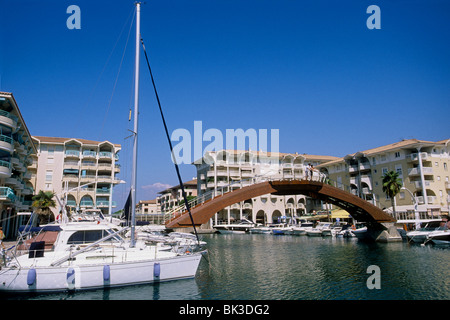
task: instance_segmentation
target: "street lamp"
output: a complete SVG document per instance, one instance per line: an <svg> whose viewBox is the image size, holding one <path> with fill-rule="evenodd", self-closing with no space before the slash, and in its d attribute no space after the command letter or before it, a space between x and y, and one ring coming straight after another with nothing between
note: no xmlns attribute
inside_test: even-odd
<svg viewBox="0 0 450 320"><path fill-rule="evenodd" d="M419 215L418 208L418 204L416 199L413 194L410 190L403 186L401 189L404 190L408 191L411 196L414 203L414 207L415 219L416 230L420 228Z"/></svg>

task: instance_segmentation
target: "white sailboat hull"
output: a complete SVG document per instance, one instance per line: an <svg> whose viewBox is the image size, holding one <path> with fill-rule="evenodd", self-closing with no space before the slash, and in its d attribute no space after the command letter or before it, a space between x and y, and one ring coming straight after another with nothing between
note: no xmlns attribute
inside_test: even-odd
<svg viewBox="0 0 450 320"><path fill-rule="evenodd" d="M174 280L190 278L194 278L202 256L201 252L196 254L170 257L166 259L135 261L125 262L81 264L77 265L66 263L60 266L30 266L18 268L3 268L0 272L0 291L19 292L34 292L71 291L107 288Z"/></svg>

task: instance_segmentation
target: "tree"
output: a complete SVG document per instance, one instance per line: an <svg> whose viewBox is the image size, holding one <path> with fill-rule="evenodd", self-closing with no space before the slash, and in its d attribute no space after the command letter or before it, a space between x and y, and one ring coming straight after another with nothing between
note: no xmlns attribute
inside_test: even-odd
<svg viewBox="0 0 450 320"><path fill-rule="evenodd" d="M55 200L52 200L56 193L49 191L44 191L40 190L39 193L32 198L33 201L32 206L35 210L33 211L36 212L40 218L40 224L45 224L54 221L54 217L52 213L51 208L55 208L56 206Z"/></svg>
<svg viewBox="0 0 450 320"><path fill-rule="evenodd" d="M399 176L398 172L393 171L389 171L383 176L382 177L382 189L385 194L389 197L390 197L394 215L395 215L396 211L395 210L395 196L399 193L402 186L402 182Z"/></svg>

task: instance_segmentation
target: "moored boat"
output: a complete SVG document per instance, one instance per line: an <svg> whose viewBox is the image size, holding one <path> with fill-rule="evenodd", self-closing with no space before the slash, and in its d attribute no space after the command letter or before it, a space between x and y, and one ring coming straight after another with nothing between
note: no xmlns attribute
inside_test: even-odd
<svg viewBox="0 0 450 320"><path fill-rule="evenodd" d="M423 243L427 240L427 236L434 231L436 231L440 228L441 224L441 221L431 221L426 223L424 227L417 229L419 230L411 231L406 233L407 240L410 242L419 243Z"/></svg>

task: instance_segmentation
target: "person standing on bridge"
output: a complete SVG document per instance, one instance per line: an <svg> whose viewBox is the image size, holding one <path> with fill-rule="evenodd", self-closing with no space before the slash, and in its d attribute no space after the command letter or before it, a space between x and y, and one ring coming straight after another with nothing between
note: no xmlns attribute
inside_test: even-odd
<svg viewBox="0 0 450 320"><path fill-rule="evenodd" d="M315 170L314 166L312 165L310 165L310 169L311 181L313 180L313 174Z"/></svg>
<svg viewBox="0 0 450 320"><path fill-rule="evenodd" d="M310 173L311 169L311 165L309 162L305 169L305 179L308 180L309 180Z"/></svg>

